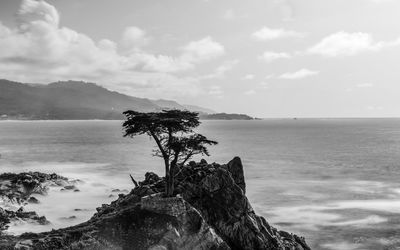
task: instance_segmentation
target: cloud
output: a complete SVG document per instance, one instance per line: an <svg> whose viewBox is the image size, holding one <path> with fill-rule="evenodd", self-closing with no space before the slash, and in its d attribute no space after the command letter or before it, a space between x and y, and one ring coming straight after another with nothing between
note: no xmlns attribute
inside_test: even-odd
<svg viewBox="0 0 400 250"><path fill-rule="evenodd" d="M217 75L225 75L226 72L231 71L234 67L235 66L239 63L239 60L237 59L233 59L235 60L229 60L224 62L219 66L217 67L216 71Z"/></svg>
<svg viewBox="0 0 400 250"><path fill-rule="evenodd" d="M16 28L9 28L0 22L0 49L0 72L0 77L17 81L44 83L61 80L67 80L71 79L97 82L115 90L129 90L133 93L154 96L159 95L166 97L174 95L192 95L201 93L202 89L196 85L197 79L186 77L176 77L173 73L194 69L197 65L214 59L224 54L224 47L209 36L198 40L189 42L180 48L180 52L175 56L150 53L143 48L151 39L144 30L134 26L126 28L119 43L106 39L95 41L88 36L66 27L60 27L60 16L55 7L43 1L23 0L16 16L17 23Z"/></svg>
<svg viewBox="0 0 400 250"><path fill-rule="evenodd" d="M396 40L388 42L383 41L375 42L370 34L366 33L359 32L355 33L349 33L341 31L323 38L320 42L308 49L308 53L312 54L316 54L327 57L350 56L358 54L362 52L369 51L377 51L385 47L395 46L400 45L400 38Z"/></svg>
<svg viewBox="0 0 400 250"><path fill-rule="evenodd" d="M194 68L196 64L202 63L216 58L223 55L225 52L224 46L216 42L210 37L205 37L205 38L195 41L190 42L181 49L182 53L179 57L174 57L163 55L156 55L140 51L130 56L133 60L137 60L139 65L141 63L144 70L160 72L175 72L188 70Z"/></svg>
<svg viewBox="0 0 400 250"><path fill-rule="evenodd" d="M131 57L133 61L137 60L138 64L142 64L142 70L158 72L162 72L169 73L183 71L195 68L194 67L195 62L191 61L164 55L156 55L145 53L140 52L140 53L135 54Z"/></svg>
<svg viewBox="0 0 400 250"><path fill-rule="evenodd" d="M304 68L295 72L291 72L285 73L279 76L279 78L283 79L292 80L300 79L311 76L319 74L319 72L318 71L314 71L307 69Z"/></svg>
<svg viewBox="0 0 400 250"><path fill-rule="evenodd" d="M241 79L246 80L253 80L255 77L256 76L252 74L248 74L246 75Z"/></svg>
<svg viewBox="0 0 400 250"><path fill-rule="evenodd" d="M133 93L135 96L157 98L170 98L175 99L184 96L191 97L206 94L205 90L198 83L196 79L188 77L184 78L178 77L172 74L155 72L142 72L138 71L133 74L130 72L125 72L121 75L110 75L105 78L112 83L112 87L124 93Z"/></svg>
<svg viewBox="0 0 400 250"><path fill-rule="evenodd" d="M224 54L225 52L224 46L223 46L217 42L216 42L209 36L206 37L197 41L193 41L183 47L184 54L182 55L181 59L185 61L192 62L201 62L216 58Z"/></svg>
<svg viewBox="0 0 400 250"><path fill-rule="evenodd" d="M284 38L297 38L302 37L305 35L302 33L298 32L289 30L281 29L275 29L264 26L264 27L257 31L252 34L252 36L255 40L262 41L267 41L279 39Z"/></svg>
<svg viewBox="0 0 400 250"><path fill-rule="evenodd" d="M277 52L269 51L265 51L260 57L259 55L259 59L265 62L269 63L276 60L280 59L284 59L291 58L291 55L287 53L283 52Z"/></svg>
<svg viewBox="0 0 400 250"><path fill-rule="evenodd" d="M233 60L228 60L224 61L221 65L217 67L213 73L205 75L198 77L198 80L211 79L221 79L225 77L227 72L231 71L239 62L238 58Z"/></svg>
<svg viewBox="0 0 400 250"><path fill-rule="evenodd" d="M125 28L125 29L122 36L121 45L125 48L129 50L134 50L144 46L147 45L150 39L146 36L146 32L143 30L137 27L133 26Z"/></svg>
<svg viewBox="0 0 400 250"><path fill-rule="evenodd" d="M56 27L59 25L60 17L58 12L55 7L43 1L23 0L20 8L17 13L18 20L22 26L26 23L30 22L43 21Z"/></svg>

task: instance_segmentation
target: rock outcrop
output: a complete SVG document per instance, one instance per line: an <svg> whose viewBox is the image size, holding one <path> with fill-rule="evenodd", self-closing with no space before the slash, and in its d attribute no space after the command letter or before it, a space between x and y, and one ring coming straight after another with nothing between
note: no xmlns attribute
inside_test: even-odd
<svg viewBox="0 0 400 250"><path fill-rule="evenodd" d="M44 216L40 216L34 211L25 211L24 206L28 203L39 203L40 201L32 195L46 195L50 186L56 186L62 188L73 185L74 181L70 181L66 178L53 173L54 174L48 174L37 172L26 172L22 173L5 173L0 175L0 198L3 203L17 208L13 210L0 208L0 236L4 230L8 229L9 225L12 221L24 221L29 223L45 225L50 223Z"/></svg>
<svg viewBox="0 0 400 250"><path fill-rule="evenodd" d="M66 186L71 185L67 178L58 175L54 173L52 174L48 174L37 172L25 172L23 173L5 173L0 175L0 198L5 199L11 202L22 204L28 201L34 202L38 202L35 197L31 197L32 194L37 194L44 195L47 193L49 186L58 186L62 187Z"/></svg>
<svg viewBox="0 0 400 250"><path fill-rule="evenodd" d="M38 234L27 233L16 237L8 236L0 240L0 249L124 249L149 249L153 250L166 249L233 249L309 250L304 238L286 232L280 231L269 225L264 218L256 215L245 195L246 188L244 180L243 167L238 156L226 165L210 164L203 160L199 163L191 162L186 166L180 167L176 174L176 197L168 198L161 197L165 187L164 179L153 173L147 173L144 180L127 195L120 194L118 199L97 209L97 213L88 221L79 225L71 227Z"/></svg>
<svg viewBox="0 0 400 250"><path fill-rule="evenodd" d="M17 211L13 211L2 209L0 206L0 235L2 234L1 231L5 230L8 228L8 224L12 221L18 220L23 221L29 222L35 224L46 225L50 223L46 218L45 216L40 216L34 211L25 211L21 206Z"/></svg>

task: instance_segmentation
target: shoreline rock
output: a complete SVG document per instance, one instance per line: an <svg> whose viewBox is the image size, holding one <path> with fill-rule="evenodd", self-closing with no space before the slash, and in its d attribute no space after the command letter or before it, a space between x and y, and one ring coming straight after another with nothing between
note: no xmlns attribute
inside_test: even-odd
<svg viewBox="0 0 400 250"><path fill-rule="evenodd" d="M44 216L40 216L34 211L25 211L23 207L21 207L16 211L12 211L0 208L0 236L2 235L2 231L7 230L11 222L19 220L31 223L43 225L47 225L51 223L45 218L47 217Z"/></svg>
<svg viewBox="0 0 400 250"><path fill-rule="evenodd" d="M50 186L56 186L60 187L73 186L73 183L66 178L56 174L49 174L38 172L25 172L21 173L4 173L0 175L0 197L3 203L16 207L14 211L0 207L0 235L4 235L3 231L7 230L11 222L16 221L22 221L34 224L46 225L50 223L45 216L40 216L34 211L25 211L24 206L29 203L37 204L41 202L37 198L31 195L47 195Z"/></svg>
<svg viewBox="0 0 400 250"><path fill-rule="evenodd" d="M15 202L19 204L23 204L24 202L28 201L32 194L46 195L50 186L58 186L63 187L71 185L67 178L58 175L54 173L52 174L47 174L39 172L25 172L21 173L4 173L0 175L0 198L7 199L11 202Z"/></svg>
<svg viewBox="0 0 400 250"><path fill-rule="evenodd" d="M191 162L186 166L181 166L176 173L176 197L165 198L161 197L165 187L164 179L153 173L146 173L144 180L127 195L120 194L118 199L108 205L104 204L100 207L90 220L75 226L38 234L26 233L19 236L8 236L0 241L0 249L41 249L45 250L56 249L127 249L148 249L152 250L165 249L206 249L237 250L241 249L302 250L310 250L303 237L279 230L269 225L263 217L256 215L245 195L246 186L244 180L243 167L239 157L235 158L227 164L221 165L216 163L210 164L203 160L199 163Z"/></svg>

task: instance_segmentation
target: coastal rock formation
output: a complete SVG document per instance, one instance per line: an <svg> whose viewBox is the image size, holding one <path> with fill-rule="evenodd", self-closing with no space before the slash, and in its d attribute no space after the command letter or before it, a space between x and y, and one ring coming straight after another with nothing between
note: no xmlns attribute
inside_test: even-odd
<svg viewBox="0 0 400 250"><path fill-rule="evenodd" d="M127 195L120 194L118 199L107 205L97 208L97 213L88 221L79 225L71 227L38 234L27 233L16 237L10 236L0 240L0 249L140 249L234 249L306 250L310 249L302 237L278 230L268 224L264 218L256 215L245 195L245 186L243 170L240 158L236 157L226 165L208 164L204 159L199 163L191 162L186 166L180 167L176 173L176 197L167 198L161 197L165 187L164 179L153 173L147 173L144 180Z"/></svg>
<svg viewBox="0 0 400 250"><path fill-rule="evenodd" d="M39 234L27 233L17 237L8 236L0 239L0 249L36 249L40 250L67 249L115 250L130 249L146 249L153 250L176 249L200 249L229 250L229 247L204 220L199 212L180 197L168 198L163 198L157 195L143 197L140 201L132 200L130 196L120 198L118 204L114 203L115 207L104 206L98 210L102 213L97 214L90 220L77 226Z"/></svg>
<svg viewBox="0 0 400 250"><path fill-rule="evenodd" d="M5 209L0 207L0 234L9 227L8 225L13 221L23 221L34 224L46 225L50 223L44 216L40 216L34 211L25 211L23 206L28 203L39 203L40 201L32 195L46 195L50 186L56 186L62 188L64 188L72 185L73 181L70 181L66 178L53 173L54 174L48 174L37 172L26 172L22 173L5 173L0 175L0 199L3 204L9 204L9 207L17 207L13 210L9 208Z"/></svg>
<svg viewBox="0 0 400 250"><path fill-rule="evenodd" d="M36 224L45 225L49 224L50 223L46 218L45 216L40 216L34 211L25 211L21 206L17 211L13 211L2 209L0 206L0 235L2 234L1 231L5 230L8 228L8 224L12 221L21 220L19 221L24 221Z"/></svg>
<svg viewBox="0 0 400 250"><path fill-rule="evenodd" d="M22 173L5 173L0 175L0 198L5 199L11 202L15 202L19 204L23 204L25 202L40 202L35 198L30 195L35 194L43 195L47 194L48 189L50 185L64 187L71 184L70 183L67 178L58 175L54 173L52 174L48 174L37 172L26 172Z"/></svg>

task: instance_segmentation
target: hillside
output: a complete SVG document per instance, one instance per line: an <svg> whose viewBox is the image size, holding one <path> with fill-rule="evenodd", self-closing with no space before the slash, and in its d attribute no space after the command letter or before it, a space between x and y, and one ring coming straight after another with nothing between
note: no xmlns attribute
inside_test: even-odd
<svg viewBox="0 0 400 250"><path fill-rule="evenodd" d="M159 106L163 108L172 109L179 109L183 110L184 109L192 111L197 112L202 115L205 114L212 114L217 113L213 110L209 109L193 105L181 104L180 104L175 101L160 99L156 100L152 100L152 102Z"/></svg>
<svg viewBox="0 0 400 250"><path fill-rule="evenodd" d="M180 104L175 101L169 100L159 99L157 100L151 100L154 104L162 108L171 109L178 109L182 110L187 108L185 106Z"/></svg>
<svg viewBox="0 0 400 250"><path fill-rule="evenodd" d="M96 84L76 81L57 82L46 85L31 85L5 80L0 80L0 115L3 118L20 119L123 119L122 112L128 109L133 109L144 112L154 111L166 108L188 109L197 112L174 101L166 100L159 100L155 101L144 98L133 97L116 92L110 91Z"/></svg>
<svg viewBox="0 0 400 250"><path fill-rule="evenodd" d="M186 109L197 112L201 114L212 114L217 113L216 111L206 108L193 105L185 104L183 105L187 108Z"/></svg>

